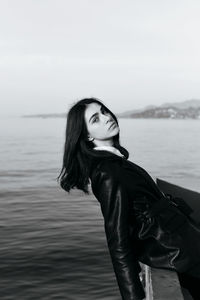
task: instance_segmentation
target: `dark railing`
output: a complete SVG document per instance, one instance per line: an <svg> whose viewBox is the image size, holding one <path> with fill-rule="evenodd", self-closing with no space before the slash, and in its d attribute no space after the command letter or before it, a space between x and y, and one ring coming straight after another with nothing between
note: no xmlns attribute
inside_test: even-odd
<svg viewBox="0 0 200 300"><path fill-rule="evenodd" d="M142 264L142 280L145 287L146 295L146 300L192 300L192 297L188 294L186 290L181 288L178 278L177 273L173 271L168 270L151 268L147 266Z"/></svg>

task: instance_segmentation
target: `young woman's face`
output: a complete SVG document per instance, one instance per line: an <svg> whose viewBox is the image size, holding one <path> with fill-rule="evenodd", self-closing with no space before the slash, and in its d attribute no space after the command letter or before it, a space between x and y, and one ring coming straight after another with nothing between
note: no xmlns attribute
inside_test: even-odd
<svg viewBox="0 0 200 300"><path fill-rule="evenodd" d="M116 122L112 117L110 113L106 112L103 107L97 103L90 103L92 104L88 104L86 108L84 117L85 117L86 126L88 131L89 136L94 139L94 144L98 146L105 145L112 145L113 137L119 133L119 128Z"/></svg>

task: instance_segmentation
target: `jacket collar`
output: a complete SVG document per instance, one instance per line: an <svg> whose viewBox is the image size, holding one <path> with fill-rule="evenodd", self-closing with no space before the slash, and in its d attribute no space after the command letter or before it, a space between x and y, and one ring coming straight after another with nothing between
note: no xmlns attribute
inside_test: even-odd
<svg viewBox="0 0 200 300"><path fill-rule="evenodd" d="M106 150L96 150L94 151L96 155L90 156L90 172L91 172L96 168L98 164L105 160L109 161L112 160L120 162L127 159L123 156L123 157Z"/></svg>

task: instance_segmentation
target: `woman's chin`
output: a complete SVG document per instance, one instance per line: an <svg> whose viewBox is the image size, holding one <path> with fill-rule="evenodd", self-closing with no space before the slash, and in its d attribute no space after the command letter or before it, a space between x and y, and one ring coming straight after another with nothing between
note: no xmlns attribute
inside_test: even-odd
<svg viewBox="0 0 200 300"><path fill-rule="evenodd" d="M115 136L120 132L120 131L119 127L115 127L114 129L113 127L112 135Z"/></svg>

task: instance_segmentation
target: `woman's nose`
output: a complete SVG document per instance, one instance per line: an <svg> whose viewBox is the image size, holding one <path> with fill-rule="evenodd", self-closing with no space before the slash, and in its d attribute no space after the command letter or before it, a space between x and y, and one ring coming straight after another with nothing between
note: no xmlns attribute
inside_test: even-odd
<svg viewBox="0 0 200 300"><path fill-rule="evenodd" d="M107 123L111 121L111 117L108 115L101 115L103 116L103 120Z"/></svg>

